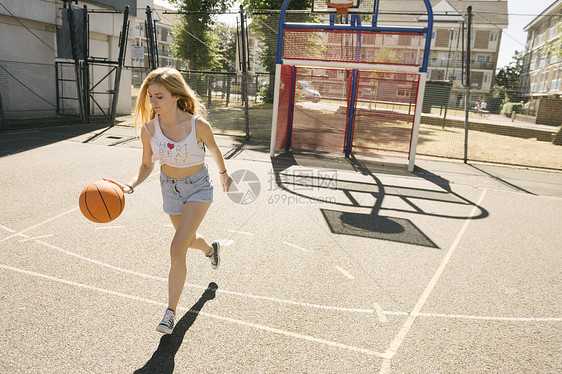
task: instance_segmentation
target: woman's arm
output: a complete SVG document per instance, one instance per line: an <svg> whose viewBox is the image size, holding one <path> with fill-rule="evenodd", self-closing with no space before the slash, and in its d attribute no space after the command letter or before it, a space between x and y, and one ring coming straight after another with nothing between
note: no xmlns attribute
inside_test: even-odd
<svg viewBox="0 0 562 374"><path fill-rule="evenodd" d="M200 118L198 118L196 122L196 131L199 138L202 142L204 142L208 150L216 164L219 170L221 184L224 192L228 192L230 186L233 182L233 180L229 175L225 165L224 159L220 150L216 143L212 129L208 122Z"/></svg>
<svg viewBox="0 0 562 374"><path fill-rule="evenodd" d="M154 168L154 163L152 160L152 156L151 137L145 126L141 130L141 139L143 147L142 162L137 172L131 179L128 186L134 188L142 183L152 172Z"/></svg>
<svg viewBox="0 0 562 374"><path fill-rule="evenodd" d="M112 180L106 179L108 181L116 184L122 189L124 193L132 193L135 187L141 184L151 173L154 168L154 164L152 160L151 136L146 129L147 128L143 126L141 130L141 139L143 147L142 161L140 166L137 172L133 176L128 184L123 184Z"/></svg>

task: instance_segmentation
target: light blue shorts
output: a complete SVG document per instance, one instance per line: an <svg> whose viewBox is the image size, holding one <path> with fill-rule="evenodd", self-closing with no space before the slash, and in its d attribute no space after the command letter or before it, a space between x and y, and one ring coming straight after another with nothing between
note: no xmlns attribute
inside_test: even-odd
<svg viewBox="0 0 562 374"><path fill-rule="evenodd" d="M213 191L214 187L210 178L207 165L204 165L201 169L194 174L188 177L180 179L176 179L168 177L161 170L160 179L163 201L163 208L164 212L170 215L181 215L183 211L183 205L188 202L204 202L213 203Z"/></svg>

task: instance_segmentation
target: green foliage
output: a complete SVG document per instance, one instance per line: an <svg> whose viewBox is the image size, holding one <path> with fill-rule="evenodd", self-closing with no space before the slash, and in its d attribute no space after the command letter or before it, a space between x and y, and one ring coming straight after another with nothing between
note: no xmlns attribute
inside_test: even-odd
<svg viewBox="0 0 562 374"><path fill-rule="evenodd" d="M556 56L559 58L562 58L562 24L559 19L559 24L558 24L555 32L556 36L557 39L548 41L545 46L545 49L546 53L550 53L551 55ZM551 39L553 38L548 38Z"/></svg>
<svg viewBox="0 0 562 374"><path fill-rule="evenodd" d="M524 105L525 104L521 102L517 103L511 102L505 102L503 106L501 112L508 117L512 117L511 116L513 112L519 113L522 113Z"/></svg>
<svg viewBox="0 0 562 374"><path fill-rule="evenodd" d="M180 20L174 27L173 32L173 40L174 44L172 48L175 57L189 61L189 70L213 70L221 67L222 63L221 53L217 50L219 46L211 28L214 24L213 15L209 13L199 13L197 14L185 14L181 15ZM234 1L230 0L170 0L170 3L177 5L180 11L215 12L226 11Z"/></svg>
<svg viewBox="0 0 562 374"><path fill-rule="evenodd" d="M237 68L233 65L236 58L236 27L223 23L218 23L214 28L212 33L213 43L216 47L216 51L220 54L220 60L219 62L221 70L226 71L233 71Z"/></svg>
<svg viewBox="0 0 562 374"><path fill-rule="evenodd" d="M500 69L496 75L495 80L495 84L493 88L494 97L499 98L505 103L512 101L519 101L521 98L519 90L520 84L520 78L523 68L523 53L516 51L510 64Z"/></svg>
<svg viewBox="0 0 562 374"><path fill-rule="evenodd" d="M251 17L250 31L261 35L262 52L259 57L260 63L270 75L274 75L276 66L277 38L279 18L279 14L255 15L249 14ZM283 0L242 0L243 6L248 9L280 10L283 4ZM287 14L286 18L286 22L310 22L316 19L312 14ZM301 10L311 8L311 0L293 0L289 6L288 10ZM269 84L267 94L262 97L266 102L272 102L273 96L274 84ZM270 79L271 83L275 80Z"/></svg>
<svg viewBox="0 0 562 374"><path fill-rule="evenodd" d="M274 98L273 94L274 94L273 90L269 89L269 85L265 85L260 88L258 95L262 102L267 103L272 103Z"/></svg>
<svg viewBox="0 0 562 374"><path fill-rule="evenodd" d="M499 70L496 76L496 85L504 88L508 90L515 89L519 87L520 83L519 79L523 68L523 53L516 51L513 57L512 61L509 65L505 66Z"/></svg>

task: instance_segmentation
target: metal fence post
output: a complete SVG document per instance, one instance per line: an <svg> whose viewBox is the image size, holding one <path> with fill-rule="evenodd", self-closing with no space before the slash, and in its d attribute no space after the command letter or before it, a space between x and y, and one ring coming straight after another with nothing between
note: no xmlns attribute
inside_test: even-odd
<svg viewBox="0 0 562 374"><path fill-rule="evenodd" d="M250 140L249 117L248 98L247 75L247 65L246 42L245 20L244 17L244 9L242 5L240 5L241 29L242 53L242 70L243 74L242 79L242 92L243 98L245 105L245 122L246 140Z"/></svg>
<svg viewBox="0 0 562 374"><path fill-rule="evenodd" d="M470 101L470 92L471 78L470 74L471 70L471 46L472 12L472 6L467 6L467 40L466 75L466 86L465 109L464 138L464 163L467 163L468 155L468 137L469 123Z"/></svg>

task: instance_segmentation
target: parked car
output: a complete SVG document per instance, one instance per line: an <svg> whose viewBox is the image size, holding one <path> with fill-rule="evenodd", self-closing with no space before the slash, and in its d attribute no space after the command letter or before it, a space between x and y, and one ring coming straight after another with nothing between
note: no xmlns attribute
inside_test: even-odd
<svg viewBox="0 0 562 374"><path fill-rule="evenodd" d="M302 81L297 81L297 96L298 98L300 94L301 95L306 99L310 100L314 102L319 102L321 98L321 96L318 90L314 89L310 82Z"/></svg>

